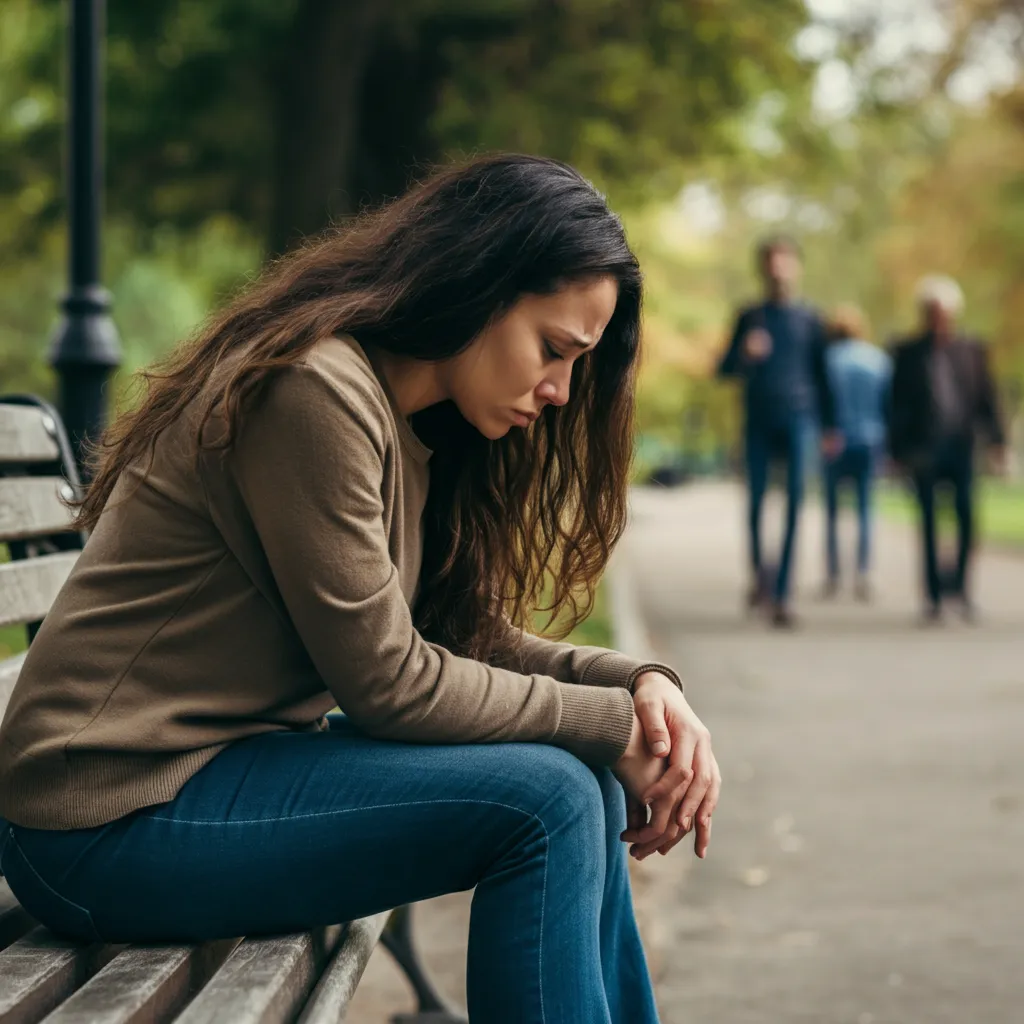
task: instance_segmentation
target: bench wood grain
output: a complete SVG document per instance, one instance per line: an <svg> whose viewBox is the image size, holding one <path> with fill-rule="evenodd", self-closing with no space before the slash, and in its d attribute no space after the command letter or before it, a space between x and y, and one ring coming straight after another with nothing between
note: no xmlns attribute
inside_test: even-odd
<svg viewBox="0 0 1024 1024"><path fill-rule="evenodd" d="M0 403L0 463L35 463L56 462L60 460L60 451L54 436L47 430L48 420L52 430L52 419L37 407Z"/></svg>
<svg viewBox="0 0 1024 1024"><path fill-rule="evenodd" d="M0 717L1 719L8 703L27 653L24 651L12 657L0 661Z"/></svg>
<svg viewBox="0 0 1024 1024"><path fill-rule="evenodd" d="M65 1002L46 1018L46 1024L136 1024L172 1020L221 965L238 943L237 938L198 945L131 946L119 953Z"/></svg>
<svg viewBox="0 0 1024 1024"><path fill-rule="evenodd" d="M6 947L29 931L36 924L17 901L6 882L0 877L0 950Z"/></svg>
<svg viewBox="0 0 1024 1024"><path fill-rule="evenodd" d="M37 621L45 616L79 556L79 551L67 551L11 562L0 565L0 626Z"/></svg>
<svg viewBox="0 0 1024 1024"><path fill-rule="evenodd" d="M345 933L337 951L318 982L304 1010L298 1020L298 1024L336 1024L343 1019L370 957L388 920L389 912L355 921L345 927Z"/></svg>
<svg viewBox="0 0 1024 1024"><path fill-rule="evenodd" d="M38 477L0 478L0 541L22 539L64 532L74 528L72 512L63 504L62 498L68 500L74 497L74 491L69 483L59 477Z"/></svg>
<svg viewBox="0 0 1024 1024"><path fill-rule="evenodd" d="M58 1005L117 954L119 947L100 944L81 944L59 938L39 926L0 952L0 1024L33 1024Z"/></svg>
<svg viewBox="0 0 1024 1024"><path fill-rule="evenodd" d="M227 1020L235 1024L272 1024L293 1019L305 1001L320 972L337 947L343 930L341 926L332 926L307 933L279 937L246 939L239 945L179 1018L177 1024L221 1024Z"/></svg>

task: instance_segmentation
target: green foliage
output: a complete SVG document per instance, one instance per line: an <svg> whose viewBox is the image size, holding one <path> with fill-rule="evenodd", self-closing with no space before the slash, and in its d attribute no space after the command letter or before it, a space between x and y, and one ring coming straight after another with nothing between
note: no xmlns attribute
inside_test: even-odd
<svg viewBox="0 0 1024 1024"><path fill-rule="evenodd" d="M807 77L807 71L778 40L790 38L807 19L803 5L789 0L724 0L684 4L676 0L603 0L574 0L565 4L509 3L501 5L511 18L511 30L481 46L476 39L454 37L446 41L450 70L433 123L441 146L463 150L507 148L546 153L574 163L623 200L635 201L677 190L685 161L715 153L735 153L738 149L737 119L767 88L796 85Z"/></svg>
<svg viewBox="0 0 1024 1024"><path fill-rule="evenodd" d="M605 587L603 583L598 586L593 607L589 616L582 622L566 637L566 641L580 645L588 645L606 647L612 647L612 629L609 609ZM533 629L542 635L549 629L548 616L544 613L537 613L534 617Z"/></svg>
<svg viewBox="0 0 1024 1024"><path fill-rule="evenodd" d="M543 0L415 0L397 6L380 30L357 113L357 140L374 162L373 146L402 151L407 170L448 152L507 147L564 157L624 196L660 194L678 187L682 160L736 150L737 120L767 87L797 86L810 73L780 41L790 38L808 17L800 0L578 0L554 5ZM113 218L147 230L166 224L191 230L213 214L229 214L262 233L279 189L291 187L289 176L275 171L275 147L297 115L288 92L289 69L311 58L295 48L299 21L316 6L313 0L147 0L109 0L106 57L107 206ZM66 5L53 0L7 0L0 12L0 185L5 200L0 222L11 250L30 250L61 218L62 62ZM418 93L388 97L373 60L423 67ZM332 137L352 112L338 108L312 129L312 147L337 147ZM332 192L318 197L323 219L353 186L352 180L337 180ZM362 181L369 196L392 182ZM391 137L374 141L382 115ZM419 123L406 122L415 106ZM356 7L377 0L347 0Z"/></svg>
<svg viewBox="0 0 1024 1024"><path fill-rule="evenodd" d="M126 225L110 224L106 234L107 283L114 296L114 317L120 331L124 360L111 396L116 399L132 373L166 354L195 328L204 317L260 267L260 243L237 223L227 218L211 218L195 231L182 231L167 227L140 240L138 233ZM0 260L0 386L4 392L29 391L53 397L56 383L47 363L47 346L58 316L58 301L64 286L63 232L51 232L35 259Z"/></svg>

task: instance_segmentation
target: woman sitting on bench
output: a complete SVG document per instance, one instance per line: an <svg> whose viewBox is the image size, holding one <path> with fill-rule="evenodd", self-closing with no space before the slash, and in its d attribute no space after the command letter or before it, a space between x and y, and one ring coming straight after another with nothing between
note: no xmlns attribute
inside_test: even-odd
<svg viewBox="0 0 1024 1024"><path fill-rule="evenodd" d="M596 190L565 164L502 155L443 172L392 205L312 242L281 261L145 380L146 394L104 437L79 520L93 534L29 652L0 733L0 814L11 822L2 867L19 901L46 926L85 940L160 942L301 931L475 886L468 963L469 1012L479 1022L651 1022L657 1015L631 903L626 858L671 850L690 830L703 857L720 782L707 731L686 703L673 670L605 650L544 640L521 630L545 595L559 622L573 624L586 609L625 520L641 305L641 274L619 223Z"/></svg>

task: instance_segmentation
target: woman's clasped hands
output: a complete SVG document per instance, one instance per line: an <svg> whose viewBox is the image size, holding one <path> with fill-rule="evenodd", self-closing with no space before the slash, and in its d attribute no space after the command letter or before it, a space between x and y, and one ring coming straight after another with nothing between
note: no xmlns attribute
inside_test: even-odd
<svg viewBox="0 0 1024 1024"><path fill-rule="evenodd" d="M660 672L650 670L637 678L634 687L634 723L629 745L612 769L627 793L627 828L620 837L630 844L630 854L640 861L654 852L666 854L692 829L695 833L694 846L697 857L705 857L710 837L712 815L719 797L721 775L711 747L710 733L690 707L676 683Z"/></svg>

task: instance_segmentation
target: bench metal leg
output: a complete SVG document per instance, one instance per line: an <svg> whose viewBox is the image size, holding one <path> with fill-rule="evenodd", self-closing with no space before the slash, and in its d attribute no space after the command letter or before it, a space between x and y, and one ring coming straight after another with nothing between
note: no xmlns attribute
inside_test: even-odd
<svg viewBox="0 0 1024 1024"><path fill-rule="evenodd" d="M437 991L418 955L413 938L411 906L405 905L394 910L381 937L382 942L406 976L416 995L418 1006L413 1014L397 1014L391 1018L392 1024L467 1024L466 1020L449 1007Z"/></svg>

